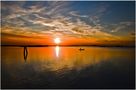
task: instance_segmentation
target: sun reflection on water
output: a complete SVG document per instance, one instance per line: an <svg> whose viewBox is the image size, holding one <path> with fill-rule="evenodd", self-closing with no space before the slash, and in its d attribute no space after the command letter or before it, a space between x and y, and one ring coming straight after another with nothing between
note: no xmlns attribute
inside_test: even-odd
<svg viewBox="0 0 136 90"><path fill-rule="evenodd" d="M59 46L56 46L55 49L56 57L59 57L59 53L60 49Z"/></svg>
<svg viewBox="0 0 136 90"><path fill-rule="evenodd" d="M60 70L64 68L64 70L72 69L81 70L89 66L94 66L99 64L103 62L107 62L112 60L116 61L117 60L134 60L134 49L132 48L133 49L127 48L129 49L123 48L111 48L93 47L82 47L86 49L83 51L79 51L79 47L64 47L57 46L53 47L31 47L27 48L29 53L28 52L27 63L32 64L33 64L36 69L36 70L40 71L49 70L53 71ZM2 55L3 63L6 63L8 69L9 66L9 70L12 66L17 65L15 66L19 65L19 66L24 64L23 49L22 47L17 47L19 48L13 47L2 47Z"/></svg>

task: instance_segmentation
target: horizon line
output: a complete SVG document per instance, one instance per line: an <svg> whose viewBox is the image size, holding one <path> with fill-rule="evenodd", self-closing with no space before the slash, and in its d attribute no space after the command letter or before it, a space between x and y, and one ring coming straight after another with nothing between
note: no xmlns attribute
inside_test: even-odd
<svg viewBox="0 0 136 90"><path fill-rule="evenodd" d="M55 46L66 47L75 47L73 46L79 47L83 46L94 47L135 47L135 44L134 46L130 46L120 45L1 45L1 46L14 47L51 47Z"/></svg>

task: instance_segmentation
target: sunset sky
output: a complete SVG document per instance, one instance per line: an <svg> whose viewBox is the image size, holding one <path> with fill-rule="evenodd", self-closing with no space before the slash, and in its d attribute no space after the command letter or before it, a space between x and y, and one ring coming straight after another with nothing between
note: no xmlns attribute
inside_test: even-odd
<svg viewBox="0 0 136 90"><path fill-rule="evenodd" d="M61 2L51 1L15 1L9 2L3 1L1 4L1 11L2 21L1 19L2 26L1 37L2 45L57 45L54 41L55 37L60 39L60 45L117 45L130 46L134 46L135 40L135 2L131 1L97 1L65 1Z"/></svg>

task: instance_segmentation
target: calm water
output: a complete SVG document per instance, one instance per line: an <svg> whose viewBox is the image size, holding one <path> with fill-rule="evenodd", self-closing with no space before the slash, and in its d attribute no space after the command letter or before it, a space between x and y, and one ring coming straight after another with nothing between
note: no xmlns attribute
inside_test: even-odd
<svg viewBox="0 0 136 90"><path fill-rule="evenodd" d="M135 57L134 48L116 48L94 47L82 47L82 48L86 49L81 51L80 52L79 47L61 47L55 46L57 47L29 47L25 48L21 47L2 47L2 88L134 88L135 76L134 72L135 64Z"/></svg>

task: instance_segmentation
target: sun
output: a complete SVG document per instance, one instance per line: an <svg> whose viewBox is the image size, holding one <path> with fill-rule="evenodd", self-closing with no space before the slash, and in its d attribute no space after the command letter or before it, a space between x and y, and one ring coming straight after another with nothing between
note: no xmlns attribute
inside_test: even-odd
<svg viewBox="0 0 136 90"><path fill-rule="evenodd" d="M57 45L58 44L61 42L60 39L61 38L55 38L54 41Z"/></svg>

